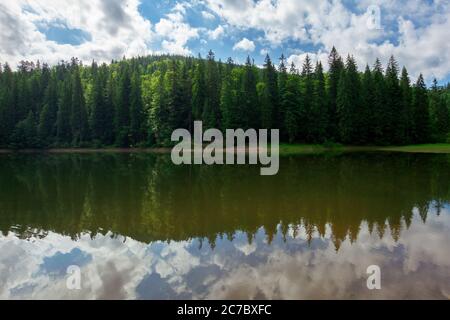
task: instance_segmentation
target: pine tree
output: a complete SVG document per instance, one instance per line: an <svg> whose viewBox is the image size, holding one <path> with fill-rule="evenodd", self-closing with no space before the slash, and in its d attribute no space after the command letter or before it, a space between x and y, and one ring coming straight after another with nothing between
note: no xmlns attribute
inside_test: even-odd
<svg viewBox="0 0 450 320"><path fill-rule="evenodd" d="M323 68L321 62L317 62L314 73L314 83L312 105L312 120L311 129L313 127L312 142L317 143L324 143L327 139L328 118L327 107L327 100L325 84L325 78L323 72Z"/></svg>
<svg viewBox="0 0 450 320"><path fill-rule="evenodd" d="M56 132L56 127L58 107L58 86L56 78L56 75L53 74L50 79L48 83L45 91L44 102L44 106L40 114L40 118L38 130L39 139L40 138L44 145L49 145L55 142Z"/></svg>
<svg viewBox="0 0 450 320"><path fill-rule="evenodd" d="M407 144L411 143L414 135L414 123L413 119L412 98L412 94L409 76L406 68L403 66L400 82L400 89L401 95L400 93L401 105L401 119L404 123L404 128L405 130L404 135L404 143Z"/></svg>
<svg viewBox="0 0 450 320"><path fill-rule="evenodd" d="M344 68L344 64L342 60L335 47L333 47L329 56L328 88L328 97L329 101L328 108L329 125L328 132L328 139L332 141L336 141L339 139L337 111L337 98L339 81L341 76L342 71Z"/></svg>
<svg viewBox="0 0 450 320"><path fill-rule="evenodd" d="M356 115L360 108L360 98L359 94L360 90L360 80L356 64L353 58L349 56L347 59L345 71L341 72L341 78L339 82L337 101L337 111L338 113L340 138L343 143L349 144L353 144L358 141L358 137Z"/></svg>
<svg viewBox="0 0 450 320"><path fill-rule="evenodd" d="M219 75L217 65L213 51L210 51L207 58L206 73L206 95L204 107L202 116L204 128L215 128L220 127L220 90Z"/></svg>
<svg viewBox="0 0 450 320"><path fill-rule="evenodd" d="M78 67L76 67L73 75L72 84L72 89L71 112L70 121L72 132L73 146L80 146L87 141L88 137L88 129L89 129L84 95L80 76Z"/></svg>
<svg viewBox="0 0 450 320"><path fill-rule="evenodd" d="M304 139L304 136L298 136L301 134L300 129L305 127L305 124L300 117L301 113L301 104L300 95L301 97L299 78L296 74L290 74L287 79L285 87L283 91L281 106L284 111L284 120L285 122L283 126L285 128L289 142L292 143L299 139Z"/></svg>
<svg viewBox="0 0 450 320"><path fill-rule="evenodd" d="M57 140L60 146L69 146L72 141L72 135L70 125L70 118L72 98L72 87L71 82L69 77L63 82L61 95L59 101L57 117Z"/></svg>
<svg viewBox="0 0 450 320"><path fill-rule="evenodd" d="M144 113L142 99L140 75L136 72L134 72L131 82L130 97L130 143L134 146L138 145L139 143L143 142L145 134L144 133Z"/></svg>
<svg viewBox="0 0 450 320"><path fill-rule="evenodd" d="M194 120L202 120L203 110L205 105L206 95L206 90L205 69L204 60L200 59L197 64L194 73L192 93L192 111Z"/></svg>
<svg viewBox="0 0 450 320"><path fill-rule="evenodd" d="M384 126L384 135L389 138L389 144L403 144L405 141L405 133L406 124L402 118L401 105L401 93L398 76L398 65L393 55L391 56L386 71L386 104L384 110L384 116L383 120Z"/></svg>
<svg viewBox="0 0 450 320"><path fill-rule="evenodd" d="M287 70L286 59L283 53L280 58L280 62L278 70L278 90L281 101L278 110L275 111L275 127L279 129L282 139L287 137L287 131L285 127L286 122L285 115L286 111L285 106L287 106L283 102L284 98L286 95L286 88L288 77Z"/></svg>
<svg viewBox="0 0 450 320"><path fill-rule="evenodd" d="M302 68L301 77L302 78L301 103L299 118L300 126L300 133L304 141L309 142L314 142L317 138L318 135L317 130L317 120L318 114L314 112L313 107L314 84L313 73L313 69L311 61L307 54Z"/></svg>
<svg viewBox="0 0 450 320"><path fill-rule="evenodd" d="M260 98L264 97L262 101L261 108L261 124L263 128L270 129L275 125L276 115L277 111L279 108L279 96L277 78L277 74L276 69L271 60L268 54L265 60L263 75L264 90L260 89Z"/></svg>
<svg viewBox="0 0 450 320"><path fill-rule="evenodd" d="M92 139L101 143L105 142L104 114L106 109L105 104L106 104L105 99L103 84L103 80L100 74L96 73L93 77L93 83L91 103L90 110L91 108L91 129Z"/></svg>
<svg viewBox="0 0 450 320"><path fill-rule="evenodd" d="M413 90L413 115L415 132L414 133L414 143L424 143L429 142L430 136L430 118L428 106L428 102L427 89L422 75L421 73Z"/></svg>
<svg viewBox="0 0 450 320"><path fill-rule="evenodd" d="M385 80L383 74L383 69L380 60L377 58L373 70L373 81L374 85L373 98L373 110L371 119L373 120L372 129L373 127L373 136L374 140L373 142L377 145L384 145L388 144L389 137L386 138L384 128L385 124L383 122L383 114L385 110L386 103L385 96L386 89Z"/></svg>
<svg viewBox="0 0 450 320"><path fill-rule="evenodd" d="M431 120L433 131L433 141L445 142L447 138L447 134L449 133L449 124L450 120L449 115L449 111L447 107L445 97L442 93L437 84L437 80L434 79L431 91L429 95L429 107L431 116Z"/></svg>
<svg viewBox="0 0 450 320"><path fill-rule="evenodd" d="M248 56L244 71L242 88L244 100L243 109L244 118L243 121L243 129L254 128L259 128L260 126L258 107L257 103L258 101L256 86L257 81L256 78L254 67L249 57Z"/></svg>
<svg viewBox="0 0 450 320"><path fill-rule="evenodd" d="M237 122L238 122L236 118L237 114L236 105L237 105L236 98L236 90L234 90L234 84L233 77L232 73L234 68L234 61L230 58L227 62L224 73L224 78L221 90L221 99L220 106L222 117L222 129L225 130L229 128L237 128Z"/></svg>
<svg viewBox="0 0 450 320"><path fill-rule="evenodd" d="M373 120L374 116L374 86L372 74L370 67L367 65L361 81L361 111L358 116L359 118L358 122L359 126L359 142L362 144L373 144L375 139L374 136Z"/></svg>
<svg viewBox="0 0 450 320"><path fill-rule="evenodd" d="M130 145L130 104L131 84L131 80L129 66L125 63L124 63L119 81L117 104L116 103L115 119L116 145L122 147L126 147Z"/></svg>

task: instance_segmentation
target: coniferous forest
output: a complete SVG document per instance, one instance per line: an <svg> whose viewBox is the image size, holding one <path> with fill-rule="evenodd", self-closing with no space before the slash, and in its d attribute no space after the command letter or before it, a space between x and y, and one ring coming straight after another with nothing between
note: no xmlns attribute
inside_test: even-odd
<svg viewBox="0 0 450 320"><path fill-rule="evenodd" d="M45 64L22 61L15 72L7 63L0 67L0 148L103 147L107 146L126 147L171 146L170 138L173 130L179 128L192 129L194 120L202 120L205 128L270 128L280 129L282 141L292 143L339 143L349 145L399 145L438 142L449 142L450 122L450 85L439 87L436 81L428 89L421 74L416 82L411 82L406 68L400 68L393 56L386 67L377 59L372 67L367 66L365 70L359 70L353 57L341 58L334 48L329 57L329 71L325 72L322 63L313 64L308 56L302 66L289 65L284 55L276 63L267 56L263 67L259 69L249 57L245 65L237 65L230 59L225 62L217 61L212 51L205 59L179 56L152 56L112 61L110 65L93 63L87 67L76 59L50 67Z"/></svg>

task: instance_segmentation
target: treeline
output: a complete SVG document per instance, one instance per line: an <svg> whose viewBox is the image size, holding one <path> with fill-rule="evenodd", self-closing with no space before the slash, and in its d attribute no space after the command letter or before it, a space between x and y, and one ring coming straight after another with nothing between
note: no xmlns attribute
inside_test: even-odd
<svg viewBox="0 0 450 320"><path fill-rule="evenodd" d="M280 128L282 140L286 142L319 143L339 143L357 145L396 145L448 141L450 128L450 86L438 87L435 80L432 88L427 89L422 74L412 86L406 68L400 70L393 56L384 71L378 58L371 69L368 65L363 73L359 72L352 56L342 59L334 48L329 56L329 72L325 73L320 62L314 65L308 56L300 69L292 63L289 67L284 55L276 65L267 55L263 68L258 68L249 57L245 65L237 65L230 59L225 63L216 60L213 51L205 59L176 56L150 56L118 61L107 64L85 66L75 58L52 67L41 63L21 62L15 72L7 63L0 68L0 147L7 148L89 147L113 146L122 147L161 146L169 145L172 131L178 128L192 129L193 120L202 120L206 128Z"/></svg>

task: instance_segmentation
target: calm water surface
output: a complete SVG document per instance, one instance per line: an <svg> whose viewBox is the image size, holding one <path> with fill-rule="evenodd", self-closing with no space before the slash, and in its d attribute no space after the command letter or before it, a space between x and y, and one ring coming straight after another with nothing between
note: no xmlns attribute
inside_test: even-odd
<svg viewBox="0 0 450 320"><path fill-rule="evenodd" d="M450 298L450 155L438 155L386 153L348 153L327 155L308 155L282 158L278 176L261 177L257 166L175 167L167 155L134 154L0 155L0 299L95 299L311 299ZM369 291L366 286L366 268L371 265L379 265L382 272L382 290ZM82 290L68 290L66 269L72 265L79 265L82 275Z"/></svg>

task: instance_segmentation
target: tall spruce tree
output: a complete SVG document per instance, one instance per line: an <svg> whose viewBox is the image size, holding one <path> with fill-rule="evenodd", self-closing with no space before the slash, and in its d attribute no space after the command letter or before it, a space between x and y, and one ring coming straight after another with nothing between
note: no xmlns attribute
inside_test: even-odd
<svg viewBox="0 0 450 320"><path fill-rule="evenodd" d="M420 74L415 86L413 89L413 108L414 130L415 128L414 137L414 143L425 143L430 141L430 116L429 111L427 89L425 84L424 79L422 74Z"/></svg>
<svg viewBox="0 0 450 320"><path fill-rule="evenodd" d="M258 98L256 88L257 81L256 76L256 71L250 58L248 56L246 63L244 71L242 84L243 86L242 90L243 94L242 96L244 99L243 107L244 115L244 121L243 126L245 129L252 128L260 128L259 112L257 102L258 104Z"/></svg>
<svg viewBox="0 0 450 320"><path fill-rule="evenodd" d="M384 134L388 139L390 144L403 144L405 141L405 132L406 124L402 118L401 101L401 93L398 76L398 65L393 55L391 56L386 71L386 103L383 114Z"/></svg>
<svg viewBox="0 0 450 320"><path fill-rule="evenodd" d="M311 135L313 143L324 143L327 139L328 120L327 103L327 98L325 84L325 79L321 62L317 62L314 73L314 84L312 101L311 120L311 127L313 131Z"/></svg>
<svg viewBox="0 0 450 320"><path fill-rule="evenodd" d="M345 69L341 74L341 78L339 82L337 101L337 110L339 122L338 125L340 135L340 139L343 143L350 144L357 143L359 132L357 131L358 127L356 115L360 110L361 103L359 94L360 90L360 80L355 61L353 57L348 56Z"/></svg>
<svg viewBox="0 0 450 320"><path fill-rule="evenodd" d="M55 141L56 133L56 127L58 107L58 85L55 74L52 74L46 87L44 98L44 106L40 114L40 119L39 121L38 134L44 146L52 145Z"/></svg>
<svg viewBox="0 0 450 320"><path fill-rule="evenodd" d="M73 146L80 146L87 141L89 132L87 131L89 130L87 114L84 95L79 71L78 66L76 66L73 74L72 85L72 91L71 108L70 121L72 132L72 139Z"/></svg>
<svg viewBox="0 0 450 320"><path fill-rule="evenodd" d="M344 65L342 59L338 53L335 47L333 47L330 53L329 58L328 86L328 98L329 100L328 107L329 127L327 131L329 140L336 141L339 139L338 125L337 110L337 98L339 82Z"/></svg>
<svg viewBox="0 0 450 320"><path fill-rule="evenodd" d="M218 69L214 54L211 49L207 57L206 68L206 78L205 76L206 84L206 94L204 107L202 115L203 122L204 128L215 128L220 127L220 82Z"/></svg>
<svg viewBox="0 0 450 320"><path fill-rule="evenodd" d="M284 123L283 127L285 128L289 142L292 143L299 139L304 139L304 136L299 136L300 132L300 128L304 128L306 124L303 122L301 122L300 115L301 102L300 97L301 94L300 89L299 77L294 74L289 74L284 88L282 97L281 106L284 111Z"/></svg>
<svg viewBox="0 0 450 320"><path fill-rule="evenodd" d="M263 75L263 79L264 87L260 89L260 93L259 94L261 102L261 124L263 128L271 129L275 124L277 110L279 109L279 96L277 78L277 74L276 69L272 62L268 54L265 59Z"/></svg>
<svg viewBox="0 0 450 320"><path fill-rule="evenodd" d="M58 107L57 120L57 141L60 146L69 146L72 142L72 134L70 124L71 111L72 97L72 86L70 76L67 76L62 85L62 91L61 95L59 99Z"/></svg>
<svg viewBox="0 0 450 320"><path fill-rule="evenodd" d="M373 83L374 87L373 96L373 113L371 118L373 122L372 126L373 130L373 142L378 145L384 145L388 144L389 137L386 136L384 131L385 125L383 121L384 119L384 113L386 106L386 100L385 95L386 89L385 80L383 74L383 69L380 61L377 57L373 69Z"/></svg>
<svg viewBox="0 0 450 320"><path fill-rule="evenodd" d="M414 123L413 119L412 98L412 94L409 76L406 68L403 67L400 80L400 89L401 113L400 118L404 123L404 144L411 143L414 135Z"/></svg>

